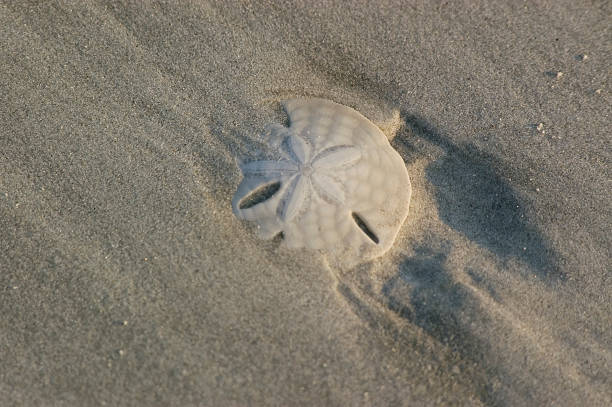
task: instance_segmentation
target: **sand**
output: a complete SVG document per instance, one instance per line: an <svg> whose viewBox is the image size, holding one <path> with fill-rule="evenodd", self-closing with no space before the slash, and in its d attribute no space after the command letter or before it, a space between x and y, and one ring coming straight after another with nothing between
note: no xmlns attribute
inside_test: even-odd
<svg viewBox="0 0 612 407"><path fill-rule="evenodd" d="M612 335L610 119L610 3L569 1L487 2L279 2L0 2L0 406L197 406L324 405L405 406L604 406L612 404ZM405 161L414 188L409 214L393 248L384 257L347 271L332 268L321 254L282 248L279 240L258 241L253 225L234 217L230 201L241 178L236 159L254 157L264 148L259 136L267 124L287 121L278 101L299 96L319 96L354 108L384 128L401 123L391 143Z"/></svg>

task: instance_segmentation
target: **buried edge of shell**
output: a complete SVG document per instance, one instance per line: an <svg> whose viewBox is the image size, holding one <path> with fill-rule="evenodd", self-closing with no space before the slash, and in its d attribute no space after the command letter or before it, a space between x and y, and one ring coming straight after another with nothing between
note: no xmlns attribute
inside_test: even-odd
<svg viewBox="0 0 612 407"><path fill-rule="evenodd" d="M334 262L349 266L380 256L390 248L407 215L411 193L411 185L404 162L379 128L354 109L323 99L308 98L284 101L283 105L289 116L290 126L273 125L266 142L276 158L240 164L244 176L232 201L233 211L238 218L257 222L259 235L266 240L282 233L285 246L295 248L322 249Z"/></svg>

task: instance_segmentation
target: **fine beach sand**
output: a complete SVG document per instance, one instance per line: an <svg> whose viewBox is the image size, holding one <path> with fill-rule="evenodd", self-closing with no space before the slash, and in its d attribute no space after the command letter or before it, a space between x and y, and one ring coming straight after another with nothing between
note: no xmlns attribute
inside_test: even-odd
<svg viewBox="0 0 612 407"><path fill-rule="evenodd" d="M610 2L552 1L499 1L484 2L331 1L265 2L46 2L0 1L0 406L480 406L612 406L611 152L610 131ZM254 225L235 218L230 203L241 176L236 160L254 157L265 148L259 136L267 124L287 122L279 101L304 96L321 97L352 107L390 133L400 124L391 143L405 161L414 188L409 215L392 249L383 257L350 270L336 270L318 253L282 248L279 240L257 240Z"/></svg>

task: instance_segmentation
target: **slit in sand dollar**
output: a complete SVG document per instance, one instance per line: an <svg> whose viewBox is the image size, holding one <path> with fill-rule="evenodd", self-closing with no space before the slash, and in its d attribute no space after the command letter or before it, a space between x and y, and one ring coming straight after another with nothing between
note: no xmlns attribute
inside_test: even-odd
<svg viewBox="0 0 612 407"><path fill-rule="evenodd" d="M308 98L284 101L283 105L289 116L290 126L272 125L265 141L274 159L248 162L240 165L244 177L232 201L234 213L238 218L256 222L260 237L270 239L282 233L284 244L289 247L321 250L336 264L350 267L382 255L391 247L408 213L411 185L404 161L391 146L382 131L365 117L353 109L324 99Z"/></svg>

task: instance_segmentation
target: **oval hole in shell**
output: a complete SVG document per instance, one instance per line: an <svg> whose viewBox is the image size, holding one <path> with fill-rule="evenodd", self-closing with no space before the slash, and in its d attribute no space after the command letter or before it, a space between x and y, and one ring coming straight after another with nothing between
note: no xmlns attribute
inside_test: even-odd
<svg viewBox="0 0 612 407"><path fill-rule="evenodd" d="M369 228L367 224L357 213L353 212L352 215L353 218L358 227L364 232L370 240L376 244L380 243L379 242L379 239L375 233Z"/></svg>
<svg viewBox="0 0 612 407"><path fill-rule="evenodd" d="M263 202L269 199L277 193L281 186L281 182L273 182L275 183L265 184L256 189L248 195L241 200L239 204L239 209L245 209L250 208Z"/></svg>

